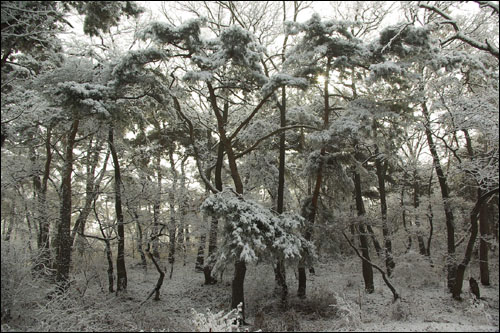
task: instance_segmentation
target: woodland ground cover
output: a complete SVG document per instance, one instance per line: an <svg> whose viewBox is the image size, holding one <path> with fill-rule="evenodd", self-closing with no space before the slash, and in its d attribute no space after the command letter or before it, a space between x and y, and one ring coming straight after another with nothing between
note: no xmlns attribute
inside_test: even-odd
<svg viewBox="0 0 500 333"><path fill-rule="evenodd" d="M262 263L248 266L246 292L248 326L242 326L240 330L287 331L406 331L498 331L499 318L498 265L498 251L491 255L491 286L481 288L481 301L476 301L466 286L462 301L452 300L446 290L446 282L443 278L436 280L444 268L437 258L434 267L417 253L411 251L395 259L399 262L395 269L393 281L401 296L401 300L393 303L391 294L379 275L375 275L375 293L365 294L359 270L359 258L349 254L342 257L332 258L323 257L315 267L316 274L311 277L308 296L305 300L296 297L297 280L293 271L288 270L287 281L291 291L287 309L282 309L278 295L274 293L275 283L272 265ZM2 325L2 331L195 331L192 310L206 315L208 308L213 313L229 311L232 267L228 267L216 285L204 285L203 273L194 273L194 255L189 256L186 265L178 264L174 269L172 279L166 279L162 288L160 301L144 301L156 282L158 275L151 263L145 272L137 258L127 257L130 286L126 293L117 296L106 291L106 265L102 251L76 259L80 267L74 277L72 290L65 296L49 300L46 296L54 286L39 278L32 278L28 265L20 266L18 262L27 259L27 250L17 246L8 248L3 242L2 253L9 251L9 260L2 259L2 297L12 297L11 321ZM471 266L472 271L478 271L477 259Z"/></svg>

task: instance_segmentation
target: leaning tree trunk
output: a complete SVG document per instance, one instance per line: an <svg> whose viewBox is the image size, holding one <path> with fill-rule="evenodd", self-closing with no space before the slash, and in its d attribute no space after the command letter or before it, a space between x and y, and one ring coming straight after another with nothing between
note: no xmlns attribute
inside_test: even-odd
<svg viewBox="0 0 500 333"><path fill-rule="evenodd" d="M449 291L453 293L457 269L455 249L455 226L453 212L450 203L449 189L447 182L447 178L444 174L433 138L430 126L430 117L425 101L422 105L422 111L425 119L424 126L428 144L433 160L434 166L439 183L445 212L445 216L447 233L447 256L446 260L447 276L447 286Z"/></svg>
<svg viewBox="0 0 500 333"><path fill-rule="evenodd" d="M124 251L125 247L124 228L124 219L122 211L121 192L121 187L122 185L121 178L119 161L116 149L114 143L114 130L113 126L110 126L108 138L108 141L112 157L114 166L115 209L117 223L118 245L116 270L117 268L117 293L121 291L126 291L127 287L127 275L125 263L125 255Z"/></svg>
<svg viewBox="0 0 500 333"><path fill-rule="evenodd" d="M72 190L72 185L73 151L76 142L75 140L79 124L79 118L73 120L70 131L66 134L64 150L64 162L61 179L61 199L60 218L57 230L56 243L57 247L56 260L57 269L56 276L59 291L65 291L68 286L72 247L70 230L71 226Z"/></svg>

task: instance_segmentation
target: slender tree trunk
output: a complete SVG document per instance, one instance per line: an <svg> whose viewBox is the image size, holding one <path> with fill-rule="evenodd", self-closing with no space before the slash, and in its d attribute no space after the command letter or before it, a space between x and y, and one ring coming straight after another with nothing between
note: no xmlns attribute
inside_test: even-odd
<svg viewBox="0 0 500 333"><path fill-rule="evenodd" d="M116 149L114 145L114 130L113 126L110 126L108 140L114 167L115 211L117 222L118 245L117 262L117 293L121 291L126 291L127 287L127 275L125 263L125 248L124 225L124 220L122 211L121 192L121 188L122 184L119 161Z"/></svg>
<svg viewBox="0 0 500 333"><path fill-rule="evenodd" d="M481 206L479 214L479 229L480 233L479 256L480 280L482 285L486 286L490 286L489 268L488 261L488 243L485 238L490 234L489 227L489 220L488 207L487 202ZM478 190L478 198L481 198L482 194L482 190Z"/></svg>
<svg viewBox="0 0 500 333"><path fill-rule="evenodd" d="M197 257L195 266L195 270L199 272L203 272L204 262L204 256L206 241L206 234L203 232L200 236L200 241L198 249ZM204 224L206 223L204 217Z"/></svg>
<svg viewBox="0 0 500 333"><path fill-rule="evenodd" d="M4 240L5 242L9 242L11 238L12 233L16 218L16 206L14 203L12 206L12 210L10 215L10 219L8 219L9 222L7 227L7 231L4 235Z"/></svg>
<svg viewBox="0 0 500 333"><path fill-rule="evenodd" d="M458 266L456 273L455 283L452 291L454 299L459 299L462 297L460 296L462 289L464 276L466 267L470 261L478 231L478 220L481 207L490 197L496 193L500 190L497 188L495 189L483 194L477 201L473 209L470 214L471 229L471 233L466 249L465 255L463 260Z"/></svg>
<svg viewBox="0 0 500 333"><path fill-rule="evenodd" d="M186 264L187 246L187 238L188 232L185 223L185 217L187 213L188 199L186 193L187 190L186 187L185 163L187 159L187 156L182 159L181 164L181 174L180 183L181 193L178 197L180 214L179 215L179 244L183 254L183 266L187 265Z"/></svg>
<svg viewBox="0 0 500 333"><path fill-rule="evenodd" d="M97 189L104 175L106 169L106 165L109 157L109 150L106 155L101 173L101 174L97 180L95 176L95 172L99 161L99 155L101 151L101 144L97 141L93 147L92 141L90 141L87 152L86 165L86 182L84 208L81 209L71 233L71 241L74 247L76 235L79 233L84 234L86 220L87 220L90 213L93 200L97 197ZM83 248L81 243L77 250L83 255Z"/></svg>
<svg viewBox="0 0 500 333"><path fill-rule="evenodd" d="M278 182L277 205L276 212L281 215L284 211L284 200L285 178L285 159L286 147L285 145L286 135L285 131L280 133L279 152L279 167ZM288 287L286 281L286 269L284 260L279 259L276 264L275 277L277 285L281 287L281 297L282 305L286 305L288 294ZM279 105L280 113L280 127L286 127L286 87L282 87L281 105Z"/></svg>
<svg viewBox="0 0 500 333"><path fill-rule="evenodd" d="M415 220L415 224L417 228L417 237L419 248L420 254L422 255L426 255L427 253L425 245L422 234L420 228L420 222L417 210L420 204L420 185L418 179L417 171L415 169L414 174L414 185L413 183L414 191L414 198Z"/></svg>
<svg viewBox="0 0 500 333"><path fill-rule="evenodd" d="M407 244L406 249L405 253L406 253L411 249L412 243L412 239L410 231L408 228L407 223L406 214L406 210L404 202L405 187L403 185L401 192L400 200L400 204L402 208L402 220L403 226L408 235L408 246Z"/></svg>
<svg viewBox="0 0 500 333"><path fill-rule="evenodd" d="M308 224L304 237L308 242L312 236L312 226L314 223L317 212L318 201L319 197L323 175L323 161L322 157L326 154L326 149L322 146L320 153L321 156L316 177L316 181L312 196L311 204L309 208L307 216L304 216ZM330 108L329 99L329 79L331 64L331 58L328 56L326 66L324 88L324 100L323 123L324 129L328 129ZM299 272L299 279L297 295L303 299L306 295L306 284L307 286L305 268L303 264L300 264L298 268Z"/></svg>
<svg viewBox="0 0 500 333"><path fill-rule="evenodd" d="M433 233L434 228L433 223L433 217L434 217L433 213L431 197L432 191L432 179L433 173L431 170L431 174L429 178L428 189L428 195L429 201L428 199L427 216L428 220L430 229L429 230L429 235L427 241L426 254L430 259L430 250Z"/></svg>
<svg viewBox="0 0 500 333"><path fill-rule="evenodd" d="M369 248L368 243L367 234L364 226L365 224L363 220L365 213L364 203L363 202L361 188L361 181L359 173L356 170L354 173L355 194L357 213L360 218L359 227L359 233L360 247L362 255L368 261L362 260L362 272L364 280L365 285L365 289L367 293L374 293L373 269L369 262L370 262Z"/></svg>
<svg viewBox="0 0 500 333"><path fill-rule="evenodd" d="M145 254L143 248L143 231L139 220L139 216L136 210L134 210L133 213L134 218L136 222L137 234L137 243L138 251L140 255L141 259L141 265L145 271L146 269L147 271L147 262Z"/></svg>
<svg viewBox="0 0 500 333"><path fill-rule="evenodd" d="M368 233L369 234L373 244L376 251L377 256L380 257L382 253L382 249L375 235L374 231L371 226L372 225L367 224L364 226L366 226Z"/></svg>
<svg viewBox="0 0 500 333"><path fill-rule="evenodd" d="M72 244L70 230L71 226L72 194L72 186L71 182L72 178L73 160L73 151L79 124L79 118L73 120L70 130L66 134L64 149L64 162L61 179L61 199L60 218L57 230L57 243L56 263L57 267L56 280L58 284L58 288L61 292L67 290L68 286L71 258Z"/></svg>
<svg viewBox="0 0 500 333"><path fill-rule="evenodd" d="M479 212L479 229L480 235L479 256L480 278L481 284L486 286L490 285L489 271L488 256L488 246L487 242L485 238L490 234L489 229L488 212L487 205L483 204ZM474 158L474 154L472 146L472 142L468 130L464 129L463 131L465 136L466 141L466 145L469 156L472 160ZM479 188L477 192L477 196L478 200L482 197L483 191Z"/></svg>
<svg viewBox="0 0 500 333"><path fill-rule="evenodd" d="M158 194L153 206L153 235L157 235L159 231L160 215L161 196L162 188L162 177L160 159L160 152L156 157L157 184ZM153 256L158 259L160 258L159 247L159 237L155 237L152 243L153 252Z"/></svg>
<svg viewBox="0 0 500 333"><path fill-rule="evenodd" d="M214 255L217 250L218 221L218 219L212 216L210 225L209 236L209 240L207 262L204 267L205 283L206 285L211 284L215 284L218 280L212 276L212 271L215 261ZM223 184L222 181L222 171L224 159L224 146L222 142L219 142L217 149L217 158L216 162L214 178L215 186L218 191L222 191ZM228 111L229 106L227 102L226 102L222 111L222 119L223 123L227 123ZM208 174L206 178L210 178Z"/></svg>
<svg viewBox="0 0 500 333"><path fill-rule="evenodd" d="M386 262L387 275L390 277L395 266L392 251L392 245L389 228L387 222L387 207L386 198L385 179L387 171L388 165L387 160L382 162L378 155L375 162L378 181L380 198L381 207L382 225L382 229L384 240L385 264ZM376 150L378 154L378 146Z"/></svg>
<svg viewBox="0 0 500 333"><path fill-rule="evenodd" d="M195 267L195 270L199 272L204 272L204 258L206 243L207 234L204 231L200 236L200 240ZM207 130L207 151L210 151L212 143L211 132L208 128ZM207 197L210 192L209 186L205 183L205 194ZM203 214L203 225L207 225L207 218L205 214ZM206 175L207 180L209 180L211 171L209 170ZM210 280L205 276L205 284L209 284ZM222 152L223 154L223 149ZM218 164L218 159L217 162Z"/></svg>
<svg viewBox="0 0 500 333"><path fill-rule="evenodd" d="M177 181L178 177L173 156L174 148L172 145L169 150L169 158L172 172L173 176L173 182L171 191L169 193L170 218L169 231L169 249L168 260L171 266L170 273L170 279L172 278L174 262L175 262L176 236L176 229L177 229L175 213L175 194L177 190Z"/></svg>
<svg viewBox="0 0 500 333"><path fill-rule="evenodd" d="M449 189L447 183L447 178L444 174L430 128L430 117L425 101L422 105L422 110L425 120L424 126L430 152L433 158L434 166L440 186L441 192L445 213L447 236L447 256L446 260L447 274L447 286L449 291L453 292L456 275L457 266L455 248L455 227L454 218L451 206L450 205Z"/></svg>
<svg viewBox="0 0 500 333"><path fill-rule="evenodd" d="M38 224L38 230L37 245L40 252L40 257L39 264L36 265L34 269L39 271L43 267L50 267L50 244L49 240L50 228L50 223L48 215L48 210L46 196L48 179L50 174L50 170L52 158L51 141L52 131L51 127L48 126L45 143L46 157L42 181L34 181L35 191L38 192L37 197L36 221ZM37 191L38 184L40 185Z"/></svg>
<svg viewBox="0 0 500 333"><path fill-rule="evenodd" d="M231 141L226 134L224 119L220 109L217 105L217 102L215 92L211 84L207 81L210 97L210 103L217 119L217 125L221 141L224 146L226 153L231 174L236 192L241 195L243 194L243 186L236 162L236 160ZM244 321L245 317L244 288L244 282L246 271L246 265L245 261L235 260L235 270L232 285L232 308L236 308L242 302L242 316Z"/></svg>

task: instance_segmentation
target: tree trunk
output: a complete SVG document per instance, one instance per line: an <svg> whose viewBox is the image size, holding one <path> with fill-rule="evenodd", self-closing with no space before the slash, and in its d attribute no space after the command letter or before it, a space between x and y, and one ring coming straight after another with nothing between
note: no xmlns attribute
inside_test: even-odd
<svg viewBox="0 0 500 333"><path fill-rule="evenodd" d="M380 257L382 253L382 249L375 235L374 231L371 226L372 225L366 224L366 227L371 239L373 244L376 251L377 256Z"/></svg>
<svg viewBox="0 0 500 333"><path fill-rule="evenodd" d="M215 92L211 84L207 81L210 97L210 102L215 115L217 119L217 126L222 144L224 145L224 149L226 153L231 174L236 192L241 195L243 194L243 184L237 167L236 160L231 141L226 134L224 119L217 104ZM236 260L235 263L235 269L232 287L232 308L236 308L242 302L242 311L243 321L245 316L244 311L245 307L244 300L244 282L246 271L246 265L244 261ZM259 105L262 105L263 100ZM224 109L229 108L225 106Z"/></svg>
<svg viewBox="0 0 500 333"><path fill-rule="evenodd" d="M457 269L455 246L454 216L450 204L449 189L447 183L447 178L444 174L430 128L430 117L425 101L422 105L422 110L425 120L424 125L429 149L433 158L434 166L440 186L445 213L447 234L447 256L446 260L447 274L447 286L449 291L453 293Z"/></svg>
<svg viewBox="0 0 500 333"><path fill-rule="evenodd" d="M465 254L464 258L457 268L454 287L452 291L454 299L461 299L460 295L462 290L464 276L466 267L470 261L478 231L478 219L481 208L484 204L493 194L498 193L499 189L497 188L486 193L479 197L473 209L470 214L471 230L471 234L467 245Z"/></svg>
<svg viewBox="0 0 500 333"><path fill-rule="evenodd" d="M195 266L195 270L199 272L203 272L204 262L204 254L206 242L206 235L207 234L203 233L200 236L200 241L198 249L197 257Z"/></svg>
<svg viewBox="0 0 500 333"><path fill-rule="evenodd" d="M382 221L382 229L384 241L384 250L386 267L387 271L387 275L390 277L395 266L392 251L392 244L390 236L390 233L387 221L387 206L386 197L385 180L388 167L388 161L383 159L380 155L378 146L376 147L375 153L377 154L375 161L376 171L378 182L378 188L380 196L380 202Z"/></svg>
<svg viewBox="0 0 500 333"><path fill-rule="evenodd" d="M277 205L276 212L281 215L284 211L284 199L285 177L285 158L286 148L285 144L286 136L286 132L284 131L280 133L279 150L279 167L278 182ZM275 278L278 286L281 286L281 299L284 306L286 304L288 293L288 289L286 281L286 268L284 260L279 259L276 264ZM281 105L279 105L280 113L280 127L286 127L286 87L282 87L282 96Z"/></svg>
<svg viewBox="0 0 500 333"><path fill-rule="evenodd" d="M413 186L414 190L414 197L415 219L415 224L417 227L417 237L419 248L420 254L422 255L426 255L427 253L425 245L422 234L420 230L420 221L419 219L417 210L420 204L420 185L418 179L417 171L415 169L414 174L414 182Z"/></svg>
<svg viewBox="0 0 500 333"><path fill-rule="evenodd" d="M483 204L479 212L479 229L480 235L479 256L480 278L481 284L486 286L490 285L488 261L488 244L485 238L489 235L489 221L487 205ZM465 136L466 141L466 145L469 156L472 160L474 156L471 139L468 130L464 129L463 131ZM478 200L482 197L483 191L479 188L477 192L477 196Z"/></svg>
<svg viewBox="0 0 500 333"><path fill-rule="evenodd" d="M72 245L74 245L77 233L84 234L85 224L88 217L91 211L91 206L93 201L97 196L97 189L104 175L106 169L106 165L109 157L109 150L106 156L103 165L103 169L99 178L100 179L95 179L95 173L99 160L99 155L101 150L100 143L96 142L95 146L92 146L92 138L87 151L86 166L86 182L84 206L81 210L71 233L71 239ZM78 246L79 253L83 255L83 250L82 246Z"/></svg>
<svg viewBox="0 0 500 333"><path fill-rule="evenodd" d="M309 208L307 216L304 216L307 222L307 226L304 237L306 240L310 241L312 234L312 225L314 224L320 192L322 180L323 165L323 161L322 157L325 155L326 151L325 147L322 147L320 153L321 156L316 177L316 181L312 196L311 204ZM327 127L328 129L330 108L329 103L329 79L331 63L331 58L328 56L326 66L324 88L324 99L323 122L323 127L326 131ZM297 295L302 298L306 296L306 274L304 265L299 265L298 269L299 271L299 282Z"/></svg>
<svg viewBox="0 0 500 333"><path fill-rule="evenodd" d="M212 276L212 271L214 264L215 260L214 256L217 249L218 221L218 218L212 217L210 226L209 235L209 242L208 249L207 262L204 268L205 284L215 284L218 280ZM222 191L223 184L222 181L222 171L224 159L224 146L221 141L220 141L217 147L217 158L216 162L214 178L215 186L218 191ZM228 103L226 102L223 109L222 118L223 123L227 123L228 111Z"/></svg>
<svg viewBox="0 0 500 333"><path fill-rule="evenodd" d="M427 211L428 211L427 215L429 223L430 230L429 231L429 235L427 241L426 255L430 258L430 249L433 233L433 228L434 230L433 223L433 216L432 201L430 200L432 192L432 177L433 173L431 170L431 174L429 178L428 191L428 198L429 196Z"/></svg>
<svg viewBox="0 0 500 333"><path fill-rule="evenodd" d="M364 280L365 285L365 289L367 293L374 293L373 269L369 262L370 262L369 248L366 230L365 231L364 224L365 226L363 219L359 223L359 233L360 247L362 255L368 261L362 260L362 272ZM355 170L354 175L356 205L358 216L361 220L365 214L365 210L363 201L362 197L361 186L361 181L359 173Z"/></svg>
<svg viewBox="0 0 500 333"><path fill-rule="evenodd" d="M162 186L162 177L160 160L160 156L159 152L156 158L157 184L158 194L153 206L153 229L152 231L155 236L159 233L160 213L161 198ZM153 256L158 259L160 258L159 247L159 237L155 237L152 243L153 252Z"/></svg>
<svg viewBox="0 0 500 333"><path fill-rule="evenodd" d="M173 182L171 191L169 193L170 220L169 227L169 246L168 261L171 266L169 279L172 278L174 262L175 262L176 236L176 229L177 229L175 213L175 194L177 190L177 181L178 177L173 156L174 147L172 145L169 150L169 157L173 178Z"/></svg>
<svg viewBox="0 0 500 333"><path fill-rule="evenodd" d="M57 243L56 263L57 267L56 280L58 284L58 288L61 292L67 290L69 279L72 246L70 230L71 226L72 194L72 186L71 182L72 178L73 158L73 149L75 144L75 140L79 124L79 118L72 121L71 129L66 134L64 149L64 163L61 178L61 199L60 218L57 230Z"/></svg>
<svg viewBox="0 0 500 333"><path fill-rule="evenodd" d="M118 156L114 144L114 130L113 126L110 126L108 138L109 145L113 161L114 169L115 208L115 212L117 221L118 247L117 256L117 293L121 291L126 291L127 287L127 275L125 263L125 255L124 220L122 211L121 192L121 188L122 184L121 179L120 168Z"/></svg>
<svg viewBox="0 0 500 333"><path fill-rule="evenodd" d="M143 233L142 228L139 221L139 216L136 210L133 211L134 218L136 222L137 234L137 243L138 251L140 255L141 259L141 265L145 271L146 269L147 271L147 262L145 254L143 248Z"/></svg>
<svg viewBox="0 0 500 333"><path fill-rule="evenodd" d="M246 271L246 265L244 261L237 260L235 263L235 270L234 277L232 283L232 299L231 306L233 309L238 307L239 304L242 303L242 310L243 322L245 319L245 313L244 290L244 282Z"/></svg>
<svg viewBox="0 0 500 333"><path fill-rule="evenodd" d="M50 174L50 170L52 158L51 141L51 127L48 127L45 141L46 157L42 181L34 180L34 184L36 195L37 208L35 214L36 218L36 222L38 225L38 231L37 244L40 255L39 263L33 268L38 271L44 267L50 267L50 244L49 240L50 228L50 223L48 215L48 210L46 196L48 179Z"/></svg>
<svg viewBox="0 0 500 333"><path fill-rule="evenodd" d="M488 243L486 239L490 233L489 228L489 220L488 207L487 202L481 206L479 214L479 229L480 233L479 256L480 278L481 285L488 286L490 285L489 271L488 258ZM478 198L482 196L481 190L478 190Z"/></svg>
<svg viewBox="0 0 500 333"><path fill-rule="evenodd" d="M185 266L186 262L188 234L187 226L185 224L185 218L187 213L188 205L187 190L186 186L185 163L187 159L186 155L181 162L181 172L180 185L181 189L180 194L178 197L180 214L179 215L179 243L183 256L183 266Z"/></svg>

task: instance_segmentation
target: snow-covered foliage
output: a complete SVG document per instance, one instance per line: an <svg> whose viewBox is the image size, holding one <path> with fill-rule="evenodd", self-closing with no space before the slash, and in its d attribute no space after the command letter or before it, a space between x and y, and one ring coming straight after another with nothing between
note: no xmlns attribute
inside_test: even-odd
<svg viewBox="0 0 500 333"><path fill-rule="evenodd" d="M136 17L144 12L144 8L140 7L135 1L103 1L99 2L89 1L85 2L75 1L70 5L75 6L79 13L85 15L84 25L83 27L85 33L91 36L98 36L102 33L108 32L112 26L117 26L121 18L125 15L128 17Z"/></svg>
<svg viewBox="0 0 500 333"><path fill-rule="evenodd" d="M155 48L149 48L142 50L134 50L130 51L116 61L116 62L112 67L111 77L115 80L115 84L119 86L128 83L147 82L146 78L148 78L144 70L144 66L149 63L161 60L166 57L167 53ZM148 81L152 81L151 77Z"/></svg>
<svg viewBox="0 0 500 333"><path fill-rule="evenodd" d="M296 87L302 89L306 89L308 86L308 81L303 78L297 78L285 73L279 73L272 76L269 80L262 88L263 95L267 95L273 91L278 87L283 86L287 86Z"/></svg>
<svg viewBox="0 0 500 333"><path fill-rule="evenodd" d="M318 14L314 14L309 20L303 23L291 22L287 22L287 33L291 35L304 34L294 47L287 51L287 58L285 65L292 70L295 76L313 79L316 75L322 71L317 62L323 58L333 59L332 68L338 68L355 64L361 62L363 58L370 56L370 52L363 43L352 35L349 31L349 27L356 24L352 22L331 20L322 21Z"/></svg>
<svg viewBox="0 0 500 333"><path fill-rule="evenodd" d="M202 41L200 35L201 28L205 23L205 19L191 19L176 27L166 23L156 21L151 23L139 33L138 37L144 40L151 39L155 42L162 45L169 44L177 46L183 45L187 47L190 51L195 52L199 50L202 45Z"/></svg>
<svg viewBox="0 0 500 333"><path fill-rule="evenodd" d="M57 84L56 94L60 97L60 103L63 105L68 105L72 107L77 108L80 110L87 109L91 112L98 113L108 117L110 115L103 102L111 90L107 87L99 84L83 83L78 83L73 81L70 81Z"/></svg>
<svg viewBox="0 0 500 333"><path fill-rule="evenodd" d="M210 309L207 309L206 313L198 313L195 309L191 309L192 316L193 316L192 320L195 327L195 332L239 332L239 319L241 318L241 314L242 304L240 303L237 308L232 310L225 314L223 310L216 313L212 313Z"/></svg>
<svg viewBox="0 0 500 333"><path fill-rule="evenodd" d="M390 26L381 31L379 39L376 43L378 43L377 47L381 53L388 52L392 52L403 57L410 55L415 55L423 53L429 53L429 49L435 51L433 42L430 36L430 31L429 27L417 27L411 24L405 23L401 23L396 25Z"/></svg>
<svg viewBox="0 0 500 333"><path fill-rule="evenodd" d="M267 260L279 258L292 262L297 262L301 260L310 261L314 259L315 253L314 245L302 237L299 232L305 221L302 217L295 214L287 213L279 215L257 203L245 199L231 190L227 189L207 198L200 208L208 214L217 217L223 217L225 221L224 234L224 242L218 253L216 267L220 267L232 258L250 263L259 260Z"/></svg>

